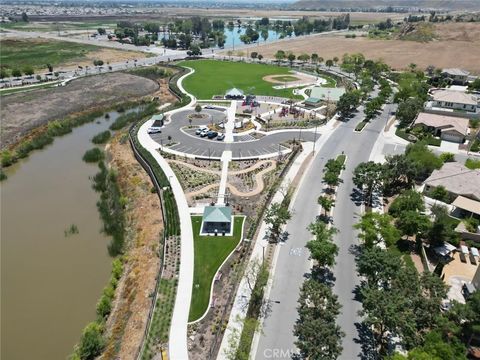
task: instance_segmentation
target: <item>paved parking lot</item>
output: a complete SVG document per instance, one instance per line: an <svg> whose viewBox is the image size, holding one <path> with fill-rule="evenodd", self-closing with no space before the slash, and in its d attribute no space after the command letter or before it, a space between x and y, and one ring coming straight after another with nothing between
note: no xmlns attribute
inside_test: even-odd
<svg viewBox="0 0 480 360"><path fill-rule="evenodd" d="M285 149L281 144L289 140L298 139L300 132L296 130L281 132L267 135L257 140L252 135L245 135L235 136L236 141L232 143L227 143L213 139L203 138L195 134L196 128L187 128L190 124L187 115L192 111L186 110L172 115L171 121L163 128L161 133L151 134L152 139L156 141L161 147L169 143L175 143L168 148L173 150L197 156L204 157L219 158L224 150L231 150L233 158L254 157L269 154L276 156L278 152ZM219 122L225 120L225 113L217 110L204 109L202 112L208 113L210 117L210 121ZM302 140L313 141L315 135L310 132L301 132ZM191 125L196 126L209 124L198 120L193 120ZM321 136L317 134L317 139Z"/></svg>

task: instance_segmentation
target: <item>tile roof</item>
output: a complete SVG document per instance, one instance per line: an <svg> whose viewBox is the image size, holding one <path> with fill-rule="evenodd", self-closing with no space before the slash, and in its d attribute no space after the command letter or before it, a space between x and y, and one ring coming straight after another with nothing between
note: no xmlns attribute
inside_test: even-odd
<svg viewBox="0 0 480 360"><path fill-rule="evenodd" d="M466 135L469 125L469 119L465 118L427 113L420 112L418 115L414 123L415 125L420 124L430 127L433 127L437 129L441 129L443 131L453 130L463 135Z"/></svg>
<svg viewBox="0 0 480 360"><path fill-rule="evenodd" d="M480 200L480 169L472 170L457 162L448 162L443 165L441 169L433 171L429 178L425 179L425 184L433 187L442 186L451 193L478 200Z"/></svg>
<svg viewBox="0 0 480 360"><path fill-rule="evenodd" d="M440 89L438 90L432 91L432 98L436 101L440 101L456 103L472 105L478 105L478 99L475 95L469 94L459 91L444 89Z"/></svg>
<svg viewBox="0 0 480 360"><path fill-rule="evenodd" d="M467 71L462 69L456 68L446 68L448 69L443 69L442 73L445 73L450 75L459 76L468 76L470 73Z"/></svg>

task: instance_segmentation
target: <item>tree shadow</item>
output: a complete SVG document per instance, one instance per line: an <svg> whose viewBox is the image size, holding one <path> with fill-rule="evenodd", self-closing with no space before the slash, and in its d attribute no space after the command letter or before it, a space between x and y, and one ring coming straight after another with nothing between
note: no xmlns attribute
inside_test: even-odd
<svg viewBox="0 0 480 360"><path fill-rule="evenodd" d="M359 337L354 339L354 342L360 344L362 349L360 355L359 353L359 358L363 360L376 360L380 359L377 349L375 340L374 335L369 326L364 322L360 323L354 323Z"/></svg>
<svg viewBox="0 0 480 360"><path fill-rule="evenodd" d="M331 269L324 267L314 266L311 271L311 273L307 275L309 278L314 279L327 285L331 287L333 286L336 280L336 278L333 273Z"/></svg>
<svg viewBox="0 0 480 360"><path fill-rule="evenodd" d="M351 192L350 197L352 201L356 206L360 206L363 202L364 201L364 197L362 192L356 188L355 187L352 191L352 194Z"/></svg>

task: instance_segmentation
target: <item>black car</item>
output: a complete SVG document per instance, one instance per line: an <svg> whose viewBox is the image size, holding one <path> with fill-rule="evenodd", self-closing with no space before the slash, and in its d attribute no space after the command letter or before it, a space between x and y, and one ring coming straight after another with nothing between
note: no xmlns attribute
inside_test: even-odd
<svg viewBox="0 0 480 360"><path fill-rule="evenodd" d="M207 137L210 139L216 138L215 137L219 134L215 131L210 131L207 133Z"/></svg>

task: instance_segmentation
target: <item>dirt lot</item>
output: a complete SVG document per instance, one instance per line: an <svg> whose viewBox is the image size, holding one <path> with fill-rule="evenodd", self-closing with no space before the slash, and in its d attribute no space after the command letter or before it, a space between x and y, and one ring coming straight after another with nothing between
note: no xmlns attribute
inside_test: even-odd
<svg viewBox="0 0 480 360"><path fill-rule="evenodd" d="M60 119L70 114L85 111L122 101L132 100L138 97L153 93L158 90L159 86L155 81L129 74L121 73L113 73L83 78L68 83L65 87L58 87L8 95L1 98L1 112L2 116L1 127L1 143L3 148L15 142L30 130L47 122L54 119Z"/></svg>
<svg viewBox="0 0 480 360"><path fill-rule="evenodd" d="M255 51L269 58L273 58L276 51L280 49L291 51L297 55L304 53L317 53L325 59L330 59L336 56L340 58L345 53L362 52L367 58L376 59L382 59L395 69L404 69L411 63L415 63L421 68L431 65L442 68L447 67L457 67L466 69L480 75L480 23L454 23L437 26L436 32L441 40L424 43L410 41L392 40L373 40L361 37L353 39L342 36L320 36L316 35L285 41L279 44L263 45L256 47Z"/></svg>
<svg viewBox="0 0 480 360"><path fill-rule="evenodd" d="M111 336L107 345L104 359L133 359L143 336L152 300L150 296L154 291L160 264L158 254L163 226L159 199L157 194L150 191L153 185L149 177L136 160L133 154L129 143L123 135L119 134L111 142L108 150L112 158L112 166L118 171L121 191L128 197L127 213L128 225L128 251L125 257L126 261L124 274L120 281L113 310L108 322L108 328Z"/></svg>

